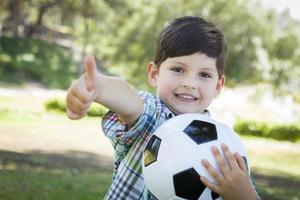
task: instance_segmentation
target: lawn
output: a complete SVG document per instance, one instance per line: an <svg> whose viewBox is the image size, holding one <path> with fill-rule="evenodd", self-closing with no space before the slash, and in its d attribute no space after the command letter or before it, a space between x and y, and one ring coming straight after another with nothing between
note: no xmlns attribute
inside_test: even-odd
<svg viewBox="0 0 300 200"><path fill-rule="evenodd" d="M300 143L280 142L273 140L269 140L258 138L243 138L246 143L250 159L251 164L251 168L257 185L264 198L262 199L295 200L300 200L300 190L299 192L300 184Z"/></svg>
<svg viewBox="0 0 300 200"><path fill-rule="evenodd" d="M15 98L0 98L0 189L0 199L7 200L62 200L66 199L77 200L102 199L109 186L111 181L112 159L112 150L108 140L100 133L100 120L96 118L87 118L75 122L67 119L64 115L53 113L44 113L40 104L34 104L27 107L23 106L18 110L14 104ZM251 168L257 185L264 199L281 200L300 200L300 144L248 137L244 139L249 153Z"/></svg>

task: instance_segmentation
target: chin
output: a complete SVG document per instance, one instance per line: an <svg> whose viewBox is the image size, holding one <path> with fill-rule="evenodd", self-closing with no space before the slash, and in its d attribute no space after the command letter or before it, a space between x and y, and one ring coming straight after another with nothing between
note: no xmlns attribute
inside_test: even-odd
<svg viewBox="0 0 300 200"><path fill-rule="evenodd" d="M192 110L186 109L182 110L184 109L178 109L176 110L172 110L173 113L177 115L185 114L192 113L197 113L199 114L204 113L202 112L204 111L200 112L196 110Z"/></svg>

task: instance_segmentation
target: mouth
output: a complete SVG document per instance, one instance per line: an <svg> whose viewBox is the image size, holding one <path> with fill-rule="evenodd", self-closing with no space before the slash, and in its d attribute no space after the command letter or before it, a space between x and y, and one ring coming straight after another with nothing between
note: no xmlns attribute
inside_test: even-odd
<svg viewBox="0 0 300 200"><path fill-rule="evenodd" d="M176 98L181 101L186 102L194 102L198 100L199 98L196 97L190 94L177 94L175 93Z"/></svg>

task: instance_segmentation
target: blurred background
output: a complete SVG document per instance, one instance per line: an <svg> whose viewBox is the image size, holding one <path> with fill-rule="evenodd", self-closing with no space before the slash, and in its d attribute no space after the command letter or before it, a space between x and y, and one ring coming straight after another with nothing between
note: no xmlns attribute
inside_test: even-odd
<svg viewBox="0 0 300 200"><path fill-rule="evenodd" d="M153 57L156 37L168 20L184 15L199 15L217 24L223 31L227 39L229 49L226 67L226 86L218 99L211 105L210 110L215 118L232 126L241 136L245 143L249 153L251 169L262 199L285 200L300 200L300 63L300 3L296 0L265 0L261 1L231 0L98 0L0 0L0 6L0 199L7 200L69 199L88 200L103 198L111 182L113 152L109 142L101 133L101 117L107 109L99 105L93 105L84 119L77 121L68 120L64 112L65 106L64 99L68 86L83 73L83 57L88 54L92 54L96 57L98 69L106 74L120 76L130 82L137 90L144 89L152 91L146 80L146 65Z"/></svg>

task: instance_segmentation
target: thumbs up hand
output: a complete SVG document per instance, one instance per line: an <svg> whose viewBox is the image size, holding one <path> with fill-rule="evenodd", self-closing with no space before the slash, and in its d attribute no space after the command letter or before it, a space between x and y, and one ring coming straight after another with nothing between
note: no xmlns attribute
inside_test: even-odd
<svg viewBox="0 0 300 200"><path fill-rule="evenodd" d="M120 120L125 123L129 126L134 124L142 112L143 110L143 101L136 91L124 80L117 77L107 76L97 72L96 64L94 58L91 56L87 56L84 61L85 67L85 74L73 83L68 90L66 100L67 109L66 110L67 114L70 119L80 119L85 116L93 101L106 107L110 110L118 114Z"/></svg>
<svg viewBox="0 0 300 200"><path fill-rule="evenodd" d="M80 119L85 116L88 111L88 110L92 103L96 99L97 95L95 88L96 84L96 79L98 74L95 60L93 56L86 56L84 61L85 69L85 74L83 75L71 85L67 92L66 103L67 107L66 110L67 114L70 119Z"/></svg>

